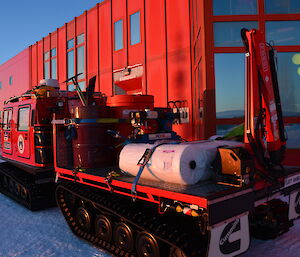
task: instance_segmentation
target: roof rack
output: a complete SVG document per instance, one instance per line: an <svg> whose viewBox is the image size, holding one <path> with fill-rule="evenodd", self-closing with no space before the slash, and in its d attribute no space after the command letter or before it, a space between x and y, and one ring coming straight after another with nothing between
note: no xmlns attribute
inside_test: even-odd
<svg viewBox="0 0 300 257"><path fill-rule="evenodd" d="M37 95L33 94L26 93L19 96L16 96L12 97L5 101L4 100L4 104L6 104L10 102L15 102L19 101L19 99L23 97L27 97L34 98L32 97L36 98L36 96Z"/></svg>

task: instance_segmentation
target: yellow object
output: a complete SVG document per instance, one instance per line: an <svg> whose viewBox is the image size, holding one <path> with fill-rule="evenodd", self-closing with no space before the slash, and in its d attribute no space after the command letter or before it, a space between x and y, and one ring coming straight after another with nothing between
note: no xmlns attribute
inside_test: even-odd
<svg viewBox="0 0 300 257"><path fill-rule="evenodd" d="M176 208L176 212L182 212L183 210L183 208L179 205L177 205Z"/></svg>
<svg viewBox="0 0 300 257"><path fill-rule="evenodd" d="M292 62L297 65L300 65L300 54L298 53L296 54L294 54L292 58ZM299 69L298 72L299 74Z"/></svg>
<svg viewBox="0 0 300 257"><path fill-rule="evenodd" d="M199 213L197 211L193 210L191 212L191 216L196 217L200 216L199 215Z"/></svg>
<svg viewBox="0 0 300 257"><path fill-rule="evenodd" d="M43 85L39 87L33 90L33 91L36 95L37 96L41 98L43 98L47 96L47 92L49 92L55 90L55 88L51 86Z"/></svg>

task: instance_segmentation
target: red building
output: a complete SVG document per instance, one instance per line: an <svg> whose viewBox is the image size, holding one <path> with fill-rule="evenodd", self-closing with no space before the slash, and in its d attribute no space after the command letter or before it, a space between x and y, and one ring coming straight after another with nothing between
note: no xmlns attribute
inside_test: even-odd
<svg viewBox="0 0 300 257"><path fill-rule="evenodd" d="M300 2L296 0L106 0L59 28L0 66L1 102L9 96L16 95L36 85L42 78L55 78L59 80L61 89L72 90L72 85L63 83L67 78L81 72L84 74L79 77L80 86L84 89L90 77L97 75L97 90L109 95L116 94L132 94L141 93L154 95L156 106L167 106L170 101L179 101L177 105L189 114L182 124L175 126L177 131L186 139L203 139L215 134L221 134L235 125L243 122L244 96L244 49L239 35L241 27L261 29L265 34L266 41L273 40L278 53L278 73L287 133L289 137L288 143L290 163L296 163L295 156L299 155L300 147Z"/></svg>

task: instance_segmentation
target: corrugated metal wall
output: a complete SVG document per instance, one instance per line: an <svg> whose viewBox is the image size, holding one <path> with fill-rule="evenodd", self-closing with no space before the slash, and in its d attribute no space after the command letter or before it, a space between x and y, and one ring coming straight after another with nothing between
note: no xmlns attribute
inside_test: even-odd
<svg viewBox="0 0 300 257"><path fill-rule="evenodd" d="M1 84L0 95L0 110L2 109L4 101L9 98L20 94L20 92L26 92L30 87L31 82L30 81L30 47L21 52L13 58L9 60L0 66L0 80Z"/></svg>
<svg viewBox="0 0 300 257"><path fill-rule="evenodd" d="M67 41L83 33L85 34L85 47L86 51L85 62L86 84L91 76L97 75L97 90L109 95L115 94L114 83L121 88L130 89L128 93L146 93L155 95L155 106L167 106L167 101L182 101L192 111L191 68L191 54L189 0L107 0L66 24L38 42L31 47L31 68L32 86L36 85L44 76L43 71L43 54L53 48L57 48L57 77L61 83L67 79ZM140 11L140 31L141 43L130 45L130 15ZM123 34L124 48L114 52L114 22L123 19ZM176 129L184 138L191 139L192 135L192 129L190 125L193 117L189 112L190 123L180 125L176 125ZM122 71L127 67L131 68L129 76ZM66 89L66 85L61 84L61 89Z"/></svg>

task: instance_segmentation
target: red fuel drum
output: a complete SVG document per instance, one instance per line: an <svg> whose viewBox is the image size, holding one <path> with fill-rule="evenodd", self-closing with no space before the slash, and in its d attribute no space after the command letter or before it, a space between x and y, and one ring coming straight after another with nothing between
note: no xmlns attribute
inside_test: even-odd
<svg viewBox="0 0 300 257"><path fill-rule="evenodd" d="M114 138L106 132L114 125L108 122L107 117L110 117L109 112L109 108L105 107L95 106L81 106L74 108L74 118L79 119L79 123L75 125L76 130L76 134L72 144L73 146L73 150L74 168L80 168L84 169L105 167L114 165L116 162L116 153L114 145Z"/></svg>
<svg viewBox="0 0 300 257"><path fill-rule="evenodd" d="M150 95L116 95L114 96L108 97L107 102L107 106L114 107L123 107L127 109L130 108L147 109L153 109L154 105L154 96Z"/></svg>

